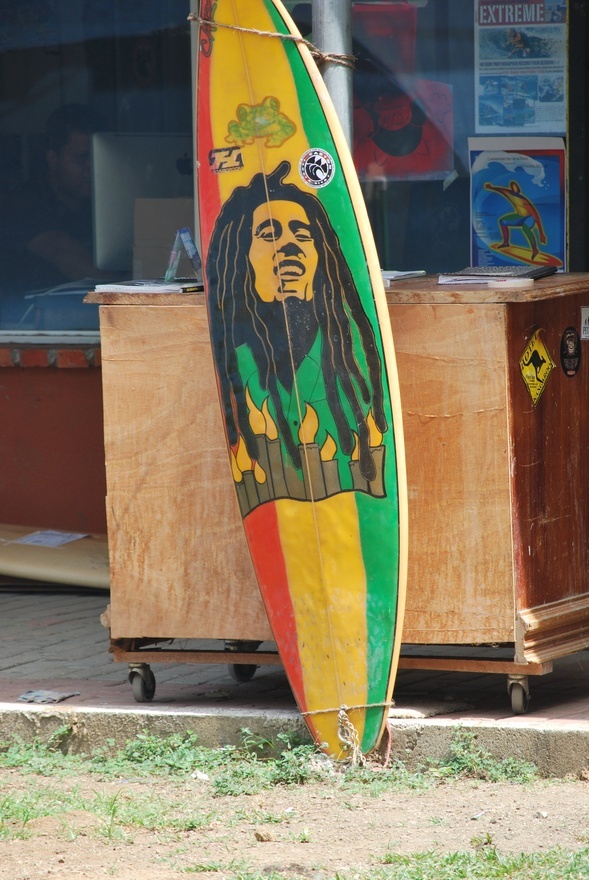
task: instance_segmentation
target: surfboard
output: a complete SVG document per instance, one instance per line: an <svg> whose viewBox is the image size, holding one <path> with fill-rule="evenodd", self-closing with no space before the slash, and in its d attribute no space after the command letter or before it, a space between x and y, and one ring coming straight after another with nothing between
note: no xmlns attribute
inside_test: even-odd
<svg viewBox="0 0 589 880"><path fill-rule="evenodd" d="M50 546L51 537L59 537L58 533L35 528L9 524L0 524L0 575L3 575L49 583L88 587L98 589L109 589L110 583L108 544L106 536L87 535L57 546Z"/></svg>
<svg viewBox="0 0 589 880"><path fill-rule="evenodd" d="M400 399L391 328L379 264L356 172L333 106L313 57L283 5L277 0L203 0L193 18L198 25L197 170L201 251L212 347L233 480L251 556L272 631L295 699L316 742L337 760L356 760L379 745L388 714L399 654L406 585L407 549L407 498Z"/></svg>
<svg viewBox="0 0 589 880"><path fill-rule="evenodd" d="M511 257L521 262L534 266L538 265L545 266L543 265L555 266L560 269L564 263L556 256L539 250L533 258L532 257L530 248L518 245L510 245L505 247L499 243L492 243L490 247L505 258Z"/></svg>

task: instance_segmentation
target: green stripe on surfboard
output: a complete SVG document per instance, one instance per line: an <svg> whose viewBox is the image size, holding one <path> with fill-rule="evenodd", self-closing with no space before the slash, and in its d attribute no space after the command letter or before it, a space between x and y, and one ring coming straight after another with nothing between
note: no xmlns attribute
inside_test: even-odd
<svg viewBox="0 0 589 880"><path fill-rule="evenodd" d="M391 668L385 661L393 656L398 609L398 590L392 595L389 587L392 568L398 566L399 551L398 520L393 526L388 519L386 523L387 541L383 546L382 530L375 527L382 513L384 499L375 499L361 493L356 493L356 503L358 511L362 552L368 579L366 605L368 643L367 648L368 705L374 705L383 701L388 690ZM381 710L369 711L366 717L363 745L375 741L382 721ZM396 506L387 499L388 514L397 513Z"/></svg>

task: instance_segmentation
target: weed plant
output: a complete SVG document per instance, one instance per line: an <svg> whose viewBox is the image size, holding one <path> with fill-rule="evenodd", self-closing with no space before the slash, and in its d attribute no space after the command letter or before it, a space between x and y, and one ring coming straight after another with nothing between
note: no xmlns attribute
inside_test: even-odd
<svg viewBox="0 0 589 880"><path fill-rule="evenodd" d="M478 779L494 782L511 782L519 784L532 782L538 778L538 771L534 764L515 758L496 759L485 749L478 744L474 732L460 727L450 745L449 757L442 762L429 762L429 769L432 774L441 778L469 778Z"/></svg>

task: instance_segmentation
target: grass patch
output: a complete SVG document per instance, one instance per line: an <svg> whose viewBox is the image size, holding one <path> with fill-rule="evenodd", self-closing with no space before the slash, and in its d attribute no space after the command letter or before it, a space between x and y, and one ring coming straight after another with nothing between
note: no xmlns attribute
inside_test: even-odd
<svg viewBox="0 0 589 880"><path fill-rule="evenodd" d="M522 784L532 782L538 778L538 771L534 764L515 758L496 759L488 751L478 744L475 733L470 730L459 728L450 746L450 754L446 760L439 762L430 762L429 767L430 772L441 778L470 778L484 780L492 782L504 782Z"/></svg>
<svg viewBox="0 0 589 880"><path fill-rule="evenodd" d="M399 762L386 769L374 764L363 767L336 765L319 753L313 745L300 745L292 738L282 734L274 744L255 737L247 730L243 730L243 745L206 748L199 745L193 733L174 734L164 738L143 733L127 743L124 749L112 755L105 749L90 756L64 754L61 747L65 736L61 733L45 743L36 740L29 744L20 740L0 745L0 767L17 769L22 773L56 776L85 772L109 779L125 777L141 779L150 776L182 777L191 776L210 782L216 794L222 796L253 794L277 786L297 786L329 780L333 785L376 797L386 790L421 790L446 781L469 778L494 782L529 783L539 778L534 764L514 758L496 759L477 742L476 736L471 730L459 729L451 744L448 755L443 761L429 761L414 771Z"/></svg>
<svg viewBox="0 0 589 880"><path fill-rule="evenodd" d="M589 876L589 850L572 853L556 850L540 855L501 856L491 849L479 855L461 852L448 854L433 852L404 856L390 855L383 865L364 870L336 871L332 873L321 872L322 880L548 880L582 880ZM196 865L183 869L186 874L211 872L220 874L226 880L294 880L295 875L282 872L255 871L216 862Z"/></svg>
<svg viewBox="0 0 589 880"><path fill-rule="evenodd" d="M460 729L443 761L429 761L413 772L400 763L385 769L376 763L363 768L335 765L312 747L283 736L277 744L261 740L244 731L243 745L213 749L200 747L194 734L176 734L162 739L143 733L115 754L71 755L63 753L64 736L55 737L49 743L16 741L0 746L0 767L6 780L0 799L0 842L53 833L62 840L83 836L113 847L145 839L143 831L175 848L166 858L177 874L205 874L229 880L294 880L295 875L269 867L258 873L240 859L233 858L236 839L247 842L243 852L248 854L256 827L275 825L277 830L267 829L275 841L312 852L320 833L304 814L307 795L288 801L282 793L272 803L264 792L271 788L295 789L313 785L310 795L349 807L350 828L354 827L354 809L371 809L365 798L394 791L396 801L432 786L448 786L448 798L453 797L451 784L467 779L526 785L539 779L535 767L517 759L496 760L480 745L473 731ZM570 880L589 877L589 848L584 837L576 851L556 849L534 854L505 855L497 851L495 839L484 829L463 846L469 851L419 853L400 856L386 840L377 848L379 863L337 872L320 871L321 880L546 880ZM234 802L233 797L260 793L262 797ZM207 837L213 842L207 851L198 848ZM446 821L441 813L430 821L440 826ZM54 822L34 824L47 816Z"/></svg>
<svg viewBox="0 0 589 880"><path fill-rule="evenodd" d="M406 856L390 855L385 858L385 866L360 875L363 880L395 880L460 880L554 880L579 880L589 876L589 849L571 852L558 849L542 854L522 854L502 856L491 846L478 853L459 852L446 854L435 852ZM349 880L341 876L339 880Z"/></svg>
<svg viewBox="0 0 589 880"><path fill-rule="evenodd" d="M247 729L243 733L244 742L242 747L230 746L210 748L199 746L196 735L190 733L176 734L163 738L144 733L139 735L114 755L110 755L107 748L96 752L90 756L63 754L60 747L61 737L45 743L36 740L29 744L20 740L0 745L0 767L19 770L23 774L58 776L86 772L105 778L144 778L150 776L182 777L199 775L201 779L209 781L219 796L251 794L279 785L300 785L325 778L331 765L312 745L297 745L295 740L285 735L279 736L277 744L257 739Z"/></svg>
<svg viewBox="0 0 589 880"><path fill-rule="evenodd" d="M434 785L461 779L473 779L499 783L528 784L538 780L539 774L534 764L516 758L496 759L478 743L474 732L461 728L456 733L450 747L448 756L439 762L431 760L412 771L399 761L386 769L370 767L349 768L344 774L342 784L346 790L370 795L375 798L387 791L423 791Z"/></svg>
<svg viewBox="0 0 589 880"><path fill-rule="evenodd" d="M321 872L322 880L548 880L582 880L589 876L589 850L572 853L556 850L543 854L509 856L501 857L495 850L490 849L481 854L459 852L448 854L433 852L405 856L393 855L387 857L381 865L362 870L338 871L331 873ZM260 872L230 864L216 862L194 865L184 869L183 873L218 873L225 880L292 880L298 875L264 870Z"/></svg>

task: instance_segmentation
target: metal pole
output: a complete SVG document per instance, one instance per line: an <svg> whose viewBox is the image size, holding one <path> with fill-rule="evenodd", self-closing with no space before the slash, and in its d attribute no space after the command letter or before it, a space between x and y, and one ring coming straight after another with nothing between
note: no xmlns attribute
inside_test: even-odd
<svg viewBox="0 0 589 880"><path fill-rule="evenodd" d="M313 43L319 50L335 54L351 54L352 50L351 10L353 0L312 0L312 17ZM352 70L347 66L333 62L326 62L320 69L341 123L348 143L351 148L353 135L352 120Z"/></svg>

